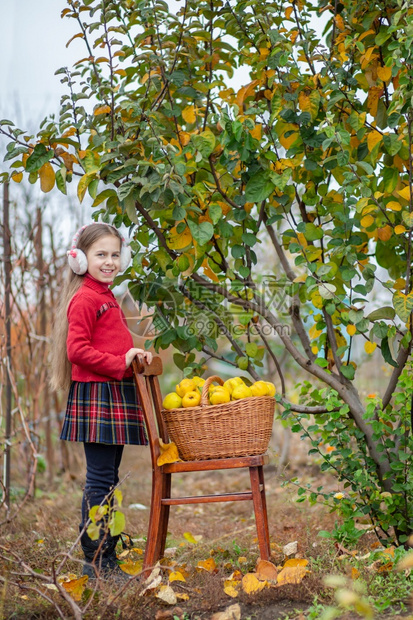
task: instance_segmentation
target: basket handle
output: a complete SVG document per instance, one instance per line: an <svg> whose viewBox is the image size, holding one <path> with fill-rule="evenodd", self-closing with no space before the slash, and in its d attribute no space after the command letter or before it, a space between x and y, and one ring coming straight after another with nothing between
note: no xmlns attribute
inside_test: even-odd
<svg viewBox="0 0 413 620"><path fill-rule="evenodd" d="M216 382L223 386L224 382L219 376L212 376L208 378L207 378L202 388L201 401L201 406L205 406L209 405L208 393L209 387L211 383Z"/></svg>

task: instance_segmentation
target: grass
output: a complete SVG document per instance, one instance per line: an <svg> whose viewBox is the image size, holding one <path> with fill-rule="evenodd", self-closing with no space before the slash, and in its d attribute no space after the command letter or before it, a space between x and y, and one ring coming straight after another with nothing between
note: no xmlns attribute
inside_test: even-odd
<svg viewBox="0 0 413 620"><path fill-rule="evenodd" d="M252 510L248 502L222 504L207 508L188 506L171 511L167 546L177 548L173 557L162 562L162 584L170 586L180 597L173 606L157 598L159 587L141 596L142 583L135 580L121 593L116 583L105 583L95 591L87 586L77 606L87 608L82 617L86 619L154 620L157 613L170 611L174 620L209 620L213 613L238 602L241 609L241 620L267 620L290 619L327 620L333 618L363 618L360 600L365 604L364 612L376 619L392 616L408 618L413 581L409 573L396 571L394 567L403 551L395 550L392 556L378 548L374 537L370 533L362 536L354 555L339 552L332 540L318 537L318 531L331 529L334 524L333 516L327 513L323 507L295 503L293 494L280 489L274 476L269 479L267 496L274 565L281 566L284 562L283 545L297 540L299 556L308 559L310 572L300 583L265 588L260 592L248 595L240 589L237 598L230 598L224 591L224 582L237 570L243 575L254 571L258 553ZM38 618L56 620L60 612L67 618L74 617L73 606L57 591L41 581L57 565L77 537L82 479L82 474L77 479L59 477L50 491L39 481L37 496L25 505L12 522L2 526L0 536L0 575L6 578L6 583L0 584L0 618L7 620ZM146 459L135 459L134 452L127 463L133 473L124 483L123 491L127 530L133 537L136 548L143 549L149 511L129 509L127 505L139 502L148 506L150 501L150 468ZM72 558L66 561L61 573L81 575L81 556L79 549L75 549ZM178 483L187 494L197 493L198 482L194 475ZM184 571L186 582L168 582L169 573L180 570ZM197 568L198 562L214 558L215 566L212 572ZM242 486L242 480L230 477L229 486L235 490ZM328 576L334 576L337 584L333 587L325 583ZM184 533L191 533L199 542L189 543ZM29 576L23 562L34 571ZM139 552L134 552L133 559L139 559Z"/></svg>

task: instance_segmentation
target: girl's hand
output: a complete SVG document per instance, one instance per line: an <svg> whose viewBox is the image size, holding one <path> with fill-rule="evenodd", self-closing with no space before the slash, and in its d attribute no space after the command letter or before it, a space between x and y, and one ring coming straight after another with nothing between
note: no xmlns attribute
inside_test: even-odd
<svg viewBox="0 0 413 620"><path fill-rule="evenodd" d="M147 364L150 364L152 360L152 353L138 348L132 348L128 350L129 351L125 354L126 368L126 369L129 368L134 358L139 354L143 356Z"/></svg>

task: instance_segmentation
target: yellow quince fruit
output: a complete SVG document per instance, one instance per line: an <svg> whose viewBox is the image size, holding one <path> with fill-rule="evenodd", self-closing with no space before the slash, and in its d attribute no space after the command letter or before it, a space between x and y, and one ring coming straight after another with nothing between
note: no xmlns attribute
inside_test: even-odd
<svg viewBox="0 0 413 620"><path fill-rule="evenodd" d="M229 391L231 395L234 389L237 385L244 385L244 382L241 377L234 377L229 379L224 382L223 387L224 387L229 390Z"/></svg>
<svg viewBox="0 0 413 620"><path fill-rule="evenodd" d="M201 387L204 385L205 381L206 380L198 376L194 376L192 379L197 387Z"/></svg>
<svg viewBox="0 0 413 620"><path fill-rule="evenodd" d="M276 392L276 388L274 384L270 382L264 382L268 387L268 395L272 397L274 397Z"/></svg>
<svg viewBox="0 0 413 620"><path fill-rule="evenodd" d="M182 400L182 407L186 408L187 407L193 407L198 406L201 400L201 396L198 390L188 391L183 397Z"/></svg>
<svg viewBox="0 0 413 620"><path fill-rule="evenodd" d="M196 389L196 384L193 379L190 379L186 378L181 381L176 387L176 391L178 395L182 398L187 393Z"/></svg>
<svg viewBox="0 0 413 620"><path fill-rule="evenodd" d="M221 404L225 403L230 402L231 398L231 396L228 390L222 386L217 386L221 389L217 389L211 394L210 399L210 403L213 405Z"/></svg>
<svg viewBox="0 0 413 620"><path fill-rule="evenodd" d="M232 397L232 400L237 400L253 396L250 388L244 384L241 385L238 385L233 389L231 397Z"/></svg>
<svg viewBox="0 0 413 620"><path fill-rule="evenodd" d="M269 389L267 385L264 381L256 381L255 383L251 385L251 390L252 396L264 396L268 395Z"/></svg>
<svg viewBox="0 0 413 620"><path fill-rule="evenodd" d="M171 409L178 408L182 407L182 399L176 392L172 392L172 393L167 394L163 401L163 408L168 410Z"/></svg>

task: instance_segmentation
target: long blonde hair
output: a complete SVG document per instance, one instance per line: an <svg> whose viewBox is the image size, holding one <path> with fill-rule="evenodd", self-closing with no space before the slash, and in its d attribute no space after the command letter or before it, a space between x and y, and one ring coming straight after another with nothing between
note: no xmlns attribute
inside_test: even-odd
<svg viewBox="0 0 413 620"><path fill-rule="evenodd" d="M71 378L71 364L68 358L66 345L68 333L67 309L72 298L82 285L84 280L84 275L77 275L68 267L66 278L60 298L56 313L51 341L50 362L51 371L50 376L50 384L53 390L66 389L70 388ZM80 234L77 243L77 248L81 250L86 254L91 246L101 238L110 235L118 237L122 245L122 238L119 232L111 225L96 224L89 224Z"/></svg>

